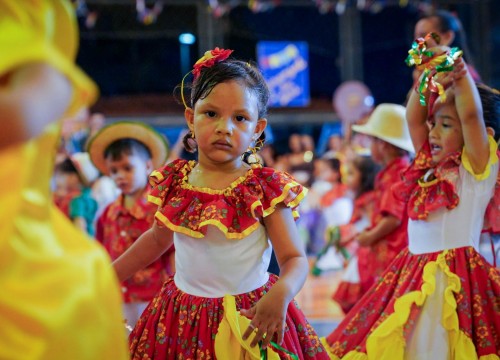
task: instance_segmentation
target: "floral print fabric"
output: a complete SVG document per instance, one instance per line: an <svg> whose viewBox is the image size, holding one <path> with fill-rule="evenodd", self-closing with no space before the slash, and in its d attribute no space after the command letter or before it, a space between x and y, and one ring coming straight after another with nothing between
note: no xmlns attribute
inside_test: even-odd
<svg viewBox="0 0 500 360"><path fill-rule="evenodd" d="M326 338L333 359L342 358L349 353L367 353L367 340L385 320L397 311L403 322L395 331L401 333L404 340L408 339L421 311L423 305L406 299L412 297L412 293L423 293L424 283L432 284L436 267L440 267L446 274L451 300L443 293L442 298L445 303L443 325L450 331L461 331L474 345L478 358L491 354L500 355L500 272L485 261L483 257L472 247L464 247L440 252L417 255L412 255L406 250L397 257L363 299L355 306L336 330ZM394 337L395 346L399 340ZM401 302L399 306L395 306L397 301Z"/></svg>
<svg viewBox="0 0 500 360"><path fill-rule="evenodd" d="M148 306L130 336L130 348L132 360L145 359L181 359L185 360L204 359L215 359L214 344L219 324L223 317L223 298L204 298L187 294L178 289L172 279L165 283L161 291ZM325 359L329 358L314 331L294 301L289 304L286 319L286 325L284 339L281 346L288 351L297 355L299 359ZM270 280L264 286L248 293L235 296L237 310L250 308L254 304L266 293L277 280L277 276L271 275ZM289 355L275 348L281 359L292 359Z"/></svg>
<svg viewBox="0 0 500 360"><path fill-rule="evenodd" d="M147 202L148 191L145 189L142 195L130 209L124 208L123 203L124 199L122 195L107 207L98 220L97 224L96 239L104 245L112 260L116 259L121 255L147 230L152 226L155 212L156 206ZM161 288L164 282L168 277L168 265L167 254L173 250L173 246L169 252L145 268L137 272L130 278L121 283L125 303L150 301Z"/></svg>
<svg viewBox="0 0 500 360"><path fill-rule="evenodd" d="M172 230L197 238L202 238L206 233L206 225L214 225L230 239L241 239L247 236L256 229L261 218L267 216L273 212L276 206L281 203L291 208L294 212L294 216L298 218L298 214L295 210L307 191L288 174L278 172L270 168L264 168L260 167L249 169L246 175L239 178L226 189L220 190L193 187L188 182L188 175L195 165L195 161L177 160L154 172L150 177L150 182L153 187L149 200L159 206L156 217L159 221Z"/></svg>

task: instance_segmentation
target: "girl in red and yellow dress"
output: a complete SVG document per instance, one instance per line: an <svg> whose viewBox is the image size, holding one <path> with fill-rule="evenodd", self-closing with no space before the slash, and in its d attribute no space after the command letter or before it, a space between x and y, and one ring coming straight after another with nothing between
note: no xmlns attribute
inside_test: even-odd
<svg viewBox="0 0 500 360"><path fill-rule="evenodd" d="M308 270L308 263L294 221L297 206L307 191L287 174L251 163L246 154L253 144L263 142L269 92L260 71L248 63L227 58L232 51L217 48L208 52L195 65L193 72L194 77L189 104L184 111L190 132L185 139L185 146L198 151L198 161L176 160L151 174L153 189L150 199L158 205L155 223L114 264L119 277L122 281L161 255L174 243L176 251L175 265L176 272L146 309L130 336L130 348L133 359L259 359L263 356L272 359L301 359L328 359L325 349L293 299L304 283ZM281 269L280 278L266 273L273 247Z"/></svg>
<svg viewBox="0 0 500 360"><path fill-rule="evenodd" d="M375 197L374 184L376 176L380 168L370 157L364 156L357 156L346 163L345 184L355 195L353 212L349 224L339 226L340 236L339 246L350 249L348 251L355 256L350 258L339 285L332 297L334 301L338 303L344 313L347 313L356 303L368 289L363 287L360 281L360 273L366 270L359 267L357 251L359 249L354 240L357 235L364 230L369 227L375 201Z"/></svg>
<svg viewBox="0 0 500 360"><path fill-rule="evenodd" d="M464 63L453 49L432 49L432 61L425 62L430 69L421 76L427 83L420 87L421 93L412 92L407 110L407 116L414 145L419 151L410 168L404 173L403 182L396 190L406 202L410 219L408 227L409 247L394 260L378 282L374 285L326 340L327 347L332 359L500 359L500 272L487 263L477 250L485 211L493 195L499 165L495 142L492 136L498 127L500 98L490 90L476 87ZM447 73L438 83L432 75L438 65L446 64ZM449 90L436 102L436 93L447 86ZM431 55L424 47L422 54ZM455 61L454 71L448 70ZM419 99L430 107L421 106Z"/></svg>
<svg viewBox="0 0 500 360"><path fill-rule="evenodd" d="M77 229L53 204L50 183L54 168L55 150L60 139L61 119L75 110L90 103L96 98L97 90L93 82L74 65L78 42L78 34L74 9L67 0L0 0L0 121L2 127L0 141L0 359L98 360L103 359L127 359L126 342L120 310L121 303L118 283L105 250Z"/></svg>

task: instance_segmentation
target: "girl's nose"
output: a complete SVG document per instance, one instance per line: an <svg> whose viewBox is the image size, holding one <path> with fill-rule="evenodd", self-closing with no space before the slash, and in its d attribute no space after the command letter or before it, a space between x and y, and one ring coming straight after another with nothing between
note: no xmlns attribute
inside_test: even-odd
<svg viewBox="0 0 500 360"><path fill-rule="evenodd" d="M429 138L433 138L433 139L437 138L437 132L436 128L438 127L435 126L431 128L429 132Z"/></svg>
<svg viewBox="0 0 500 360"><path fill-rule="evenodd" d="M223 134L232 135L233 132L232 123L230 119L220 119L218 122L217 126L216 131L218 134Z"/></svg>

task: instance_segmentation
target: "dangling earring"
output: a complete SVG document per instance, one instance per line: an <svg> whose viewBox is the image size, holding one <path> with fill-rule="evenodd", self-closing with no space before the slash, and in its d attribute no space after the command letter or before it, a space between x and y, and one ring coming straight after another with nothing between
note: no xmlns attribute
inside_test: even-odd
<svg viewBox="0 0 500 360"><path fill-rule="evenodd" d="M184 147L188 152L193 153L197 151L197 144L194 132L191 131L191 130L184 136L183 141Z"/></svg>
<svg viewBox="0 0 500 360"><path fill-rule="evenodd" d="M262 165L262 162L260 157L257 153L262 147L264 143L264 142L260 137L258 140L256 136L254 136L252 140L254 141L254 145L249 147L247 151L242 156L244 161L251 165Z"/></svg>

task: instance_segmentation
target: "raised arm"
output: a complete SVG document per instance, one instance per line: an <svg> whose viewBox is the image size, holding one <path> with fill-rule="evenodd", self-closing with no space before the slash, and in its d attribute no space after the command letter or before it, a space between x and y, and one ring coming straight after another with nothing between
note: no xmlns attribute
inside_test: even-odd
<svg viewBox="0 0 500 360"><path fill-rule="evenodd" d="M469 160L474 173L479 174L483 172L488 162L489 156L489 146L487 134L483 116L481 101L476 85L464 61L461 58L456 61L454 73L455 79L454 89L455 97L455 106L461 122L464 141L464 150Z"/></svg>
<svg viewBox="0 0 500 360"><path fill-rule="evenodd" d="M173 232L164 226L158 225L156 220L152 227L141 235L126 252L113 262L113 264L119 280L122 281L126 280L136 272L144 268L153 262L166 252L173 242Z"/></svg>
<svg viewBox="0 0 500 360"><path fill-rule="evenodd" d="M48 124L57 120L63 116L71 100L72 90L70 83L62 74L50 66L39 63L33 63L21 67L7 74L0 76L0 123L2 127L0 134L0 149L28 140L39 135Z"/></svg>
<svg viewBox="0 0 500 360"><path fill-rule="evenodd" d="M421 75L416 85L415 90L412 90L406 107L406 117L408 124L411 139L415 149L415 151L419 151L422 146L428 138L429 129L426 123L428 115L428 111L427 107L420 104L420 95L418 92L418 87L423 76ZM429 99L429 89L424 93L426 105L428 103Z"/></svg>

